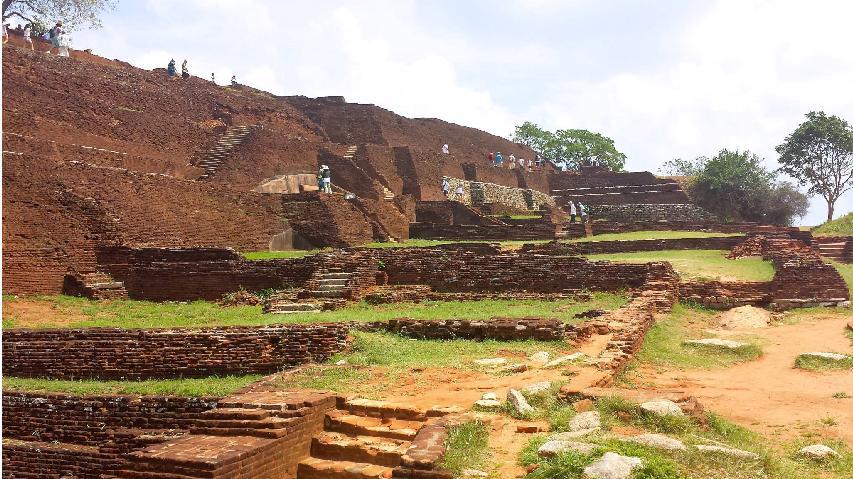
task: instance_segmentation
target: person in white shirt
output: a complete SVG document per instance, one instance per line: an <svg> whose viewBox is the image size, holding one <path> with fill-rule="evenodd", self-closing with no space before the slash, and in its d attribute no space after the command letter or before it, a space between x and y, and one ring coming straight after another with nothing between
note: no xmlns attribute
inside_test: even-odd
<svg viewBox="0 0 853 479"><path fill-rule="evenodd" d="M588 216L587 209L585 205L578 201L578 207L580 214L582 223L587 223Z"/></svg>
<svg viewBox="0 0 853 479"><path fill-rule="evenodd" d="M34 50L34 46L31 38L32 32L32 27L31 23L26 23L28 24L24 27L23 34L24 40L28 43L31 48L31 50Z"/></svg>
<svg viewBox="0 0 853 479"><path fill-rule="evenodd" d="M519 158L518 161L518 163L519 169L523 171L525 168L525 161L523 158Z"/></svg>
<svg viewBox="0 0 853 479"><path fill-rule="evenodd" d="M509 154L511 155L508 158L508 165L509 169L514 169L516 165L516 159L514 155L513 154Z"/></svg>
<svg viewBox="0 0 853 479"><path fill-rule="evenodd" d="M569 201L570 211L571 223L575 223L576 222L577 214L577 210L575 205L573 201Z"/></svg>
<svg viewBox="0 0 853 479"><path fill-rule="evenodd" d="M449 146L448 144L444 144L442 148L442 153L446 155L449 154Z"/></svg>
<svg viewBox="0 0 853 479"><path fill-rule="evenodd" d="M458 184L455 190L455 192L456 200L461 202L463 200L464 194L464 189L462 185L463 184Z"/></svg>

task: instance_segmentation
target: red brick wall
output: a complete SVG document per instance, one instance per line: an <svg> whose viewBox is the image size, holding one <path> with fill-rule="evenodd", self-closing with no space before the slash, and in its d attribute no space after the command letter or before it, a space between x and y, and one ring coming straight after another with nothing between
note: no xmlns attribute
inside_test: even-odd
<svg viewBox="0 0 853 479"><path fill-rule="evenodd" d="M132 330L109 328L29 330L13 329L4 331L2 339L4 374L22 377L128 379L194 377L235 374L269 373L306 363L324 361L347 346L347 325L328 323L312 325L274 325L263 327L225 327L221 328Z"/></svg>

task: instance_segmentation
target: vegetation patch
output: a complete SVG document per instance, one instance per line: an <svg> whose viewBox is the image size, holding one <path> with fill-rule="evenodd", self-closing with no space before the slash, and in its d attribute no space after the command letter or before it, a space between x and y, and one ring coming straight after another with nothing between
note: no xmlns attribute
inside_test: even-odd
<svg viewBox="0 0 853 479"><path fill-rule="evenodd" d="M696 231L635 231L633 232L600 234L588 237L576 238L566 241L569 242L582 242L613 241L617 240L624 241L648 240L663 239L707 238L714 237L722 237L741 236L741 233L720 233Z"/></svg>
<svg viewBox="0 0 853 479"><path fill-rule="evenodd" d="M812 355L800 354L795 360L795 368L814 371L849 370L853 370L853 357L847 356L842 359L834 359Z"/></svg>
<svg viewBox="0 0 853 479"><path fill-rule="evenodd" d="M853 211L843 216L822 224L812 229L812 233L816 235L824 235L828 236L839 235L844 236L849 235L853 235Z"/></svg>
<svg viewBox="0 0 853 479"><path fill-rule="evenodd" d="M733 349L688 345L683 344L685 340L690 339L710 324L715 312L699 307L692 307L679 303L674 306L671 313L657 321L647 334L642 347L631 366L636 367L637 364L682 368L715 368L726 367L736 363L754 360L762 354L761 346L750 343L745 346Z"/></svg>
<svg viewBox="0 0 853 479"><path fill-rule="evenodd" d="M665 261L671 263L682 279L697 281L769 281L773 278L775 271L771 263L760 258L743 258L736 260L730 260L726 258L727 251L717 250L664 250L660 251L588 255L590 260L606 260L618 262L637 263L656 262Z"/></svg>
<svg viewBox="0 0 853 479"><path fill-rule="evenodd" d="M407 317L418 319L487 319L497 316L515 318L533 316L574 321L574 314L591 309L618 309L628 301L624 295L605 293L594 293L591 301L562 300L558 301L528 300L428 301L417 303L399 303L375 306L362 302L337 310L318 313L299 313L283 315L263 314L260 306L222 307L211 301L197 301L182 303L169 302L165 303L131 300L93 301L88 299L68 296L49 296L22 298L4 295L3 316L3 328L34 327L39 328L62 327L75 328L92 327L155 328L227 326L256 326L272 324L365 321L386 321L394 318Z"/></svg>
<svg viewBox="0 0 853 479"><path fill-rule="evenodd" d="M169 379L130 381L68 380L59 380L3 376L3 390L16 390L61 393L77 395L100 395L123 394L148 395L169 395L199 397L217 397L226 396L248 385L261 379L262 375L247 375L243 376L214 376L203 378Z"/></svg>
<svg viewBox="0 0 853 479"><path fill-rule="evenodd" d="M487 466L489 457L488 444L489 432L487 426L480 421L474 420L450 427L445 444L446 452L438 466L453 472L455 477L461 477L463 472L468 469L482 469Z"/></svg>

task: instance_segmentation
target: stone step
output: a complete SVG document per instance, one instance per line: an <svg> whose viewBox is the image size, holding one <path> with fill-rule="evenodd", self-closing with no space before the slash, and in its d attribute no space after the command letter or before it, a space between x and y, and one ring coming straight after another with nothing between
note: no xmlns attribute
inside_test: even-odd
<svg viewBox="0 0 853 479"><path fill-rule="evenodd" d="M349 279L353 274L349 272L335 272L329 271L331 272L326 272L322 274L322 279Z"/></svg>
<svg viewBox="0 0 853 479"><path fill-rule="evenodd" d="M355 415L380 418L389 418L402 419L412 421L425 421L427 418L427 412L419 408L410 405L360 398L352 398L341 402L340 399L338 408L349 412Z"/></svg>
<svg viewBox="0 0 853 479"><path fill-rule="evenodd" d="M308 312L321 312L321 306L314 303L275 303L270 306L268 313L275 314L299 313Z"/></svg>
<svg viewBox="0 0 853 479"><path fill-rule="evenodd" d="M345 285L337 284L322 284L318 286L318 291L342 291L346 289Z"/></svg>
<svg viewBox="0 0 853 479"><path fill-rule="evenodd" d="M225 407L212 409L204 412L199 416L203 419L226 420L243 420L245 419L260 420L270 417L269 412L263 409L230 408Z"/></svg>
<svg viewBox="0 0 853 479"><path fill-rule="evenodd" d="M410 421L398 419L377 418L354 415L343 411L334 410L326 414L325 423L325 430L344 433L355 436L373 436L393 439L412 440L423 423L418 421Z"/></svg>
<svg viewBox="0 0 853 479"><path fill-rule="evenodd" d="M299 463L297 471L297 479L355 479L390 478L392 469L388 467L371 464L353 462L349 461L337 461L315 458L308 458Z"/></svg>
<svg viewBox="0 0 853 479"><path fill-rule="evenodd" d="M325 277L319 280L320 285L339 285L344 286L348 283L348 278L325 278Z"/></svg>
<svg viewBox="0 0 853 479"><path fill-rule="evenodd" d="M313 290L309 293L314 297L325 298L340 298L345 297L345 290Z"/></svg>
<svg viewBox="0 0 853 479"><path fill-rule="evenodd" d="M333 432L323 432L312 440L311 451L311 457L333 460L341 460L379 465L389 467L394 467L400 465L401 457L411 445L411 441L364 436L351 436Z"/></svg>

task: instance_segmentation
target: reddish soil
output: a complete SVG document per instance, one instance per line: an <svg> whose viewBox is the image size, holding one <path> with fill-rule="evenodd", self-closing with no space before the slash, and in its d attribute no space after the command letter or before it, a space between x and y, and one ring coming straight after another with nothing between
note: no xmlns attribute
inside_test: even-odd
<svg viewBox="0 0 853 479"><path fill-rule="evenodd" d="M848 442L853 441L853 399L839 399L831 397L834 393L843 392L853 396L853 371L812 372L793 368L795 356L808 351L835 351L849 354L853 352L850 339L844 335L844 328L851 317L837 314L817 314L797 324L751 330L764 343L764 355L758 360L716 370L661 371L650 367L642 368L639 375L643 381L654 383L658 391L682 392L695 396L707 408L741 425L765 434L791 439L806 431L819 431L822 435L841 438ZM822 427L820 420L831 417L838 425Z"/></svg>
<svg viewBox="0 0 853 479"><path fill-rule="evenodd" d="M39 327L48 319L52 325L59 326L80 322L89 319L87 316L77 312L64 309L49 301L28 300L20 299L19 300L7 301L2 302L2 318L7 321L12 320L15 328L26 328Z"/></svg>

